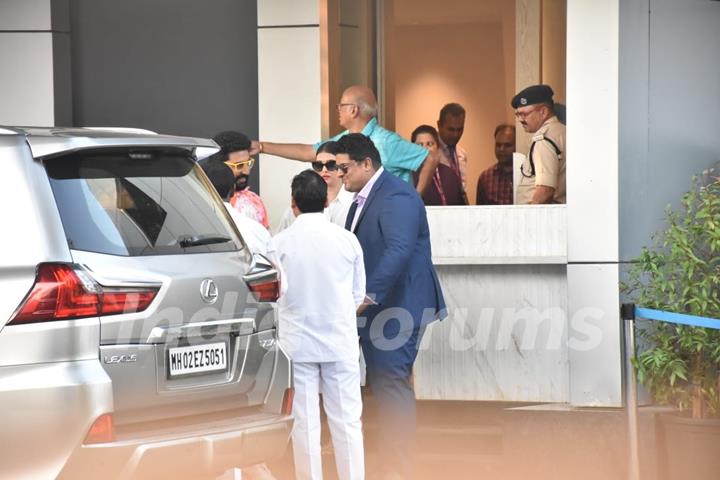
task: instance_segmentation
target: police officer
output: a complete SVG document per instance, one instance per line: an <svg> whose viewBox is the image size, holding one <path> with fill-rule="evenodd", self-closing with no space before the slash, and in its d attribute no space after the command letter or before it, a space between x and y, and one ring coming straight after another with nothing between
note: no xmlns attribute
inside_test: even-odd
<svg viewBox="0 0 720 480"><path fill-rule="evenodd" d="M521 167L520 181L517 187L517 204L537 204L566 203L565 127L554 114L553 90L548 85L533 85L519 92L511 101L511 105L515 110L515 115L525 131L533 135L529 151Z"/></svg>

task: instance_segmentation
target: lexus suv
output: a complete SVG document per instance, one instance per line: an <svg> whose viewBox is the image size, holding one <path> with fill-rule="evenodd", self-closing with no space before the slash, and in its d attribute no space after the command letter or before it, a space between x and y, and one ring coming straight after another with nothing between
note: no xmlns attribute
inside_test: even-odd
<svg viewBox="0 0 720 480"><path fill-rule="evenodd" d="M197 161L218 149L212 140L167 136L131 129L0 128L0 330L0 478L22 479L65 478L213 478L227 469L271 460L284 454L292 425L292 364L277 342L275 303L281 282L272 263L249 250Z"/></svg>

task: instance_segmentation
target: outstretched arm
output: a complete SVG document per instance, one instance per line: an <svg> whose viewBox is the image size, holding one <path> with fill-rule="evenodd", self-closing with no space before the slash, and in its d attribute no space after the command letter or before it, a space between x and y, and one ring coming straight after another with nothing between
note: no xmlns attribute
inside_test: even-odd
<svg viewBox="0 0 720 480"><path fill-rule="evenodd" d="M420 169L416 189L421 196L430 184L432 178L439 164L439 156L437 152L428 152L428 154L424 161Z"/></svg>
<svg viewBox="0 0 720 480"><path fill-rule="evenodd" d="M292 144L251 141L250 154L254 155L258 153L262 153L300 161L310 162L315 159L315 152L312 145L308 144Z"/></svg>

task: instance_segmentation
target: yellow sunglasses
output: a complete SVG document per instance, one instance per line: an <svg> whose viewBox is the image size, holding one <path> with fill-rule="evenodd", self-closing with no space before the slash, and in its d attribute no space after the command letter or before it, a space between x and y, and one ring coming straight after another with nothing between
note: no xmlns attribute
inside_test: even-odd
<svg viewBox="0 0 720 480"><path fill-rule="evenodd" d="M251 158L249 159L238 162L225 162L225 164L233 168L240 168L245 165L248 165L251 169L255 163L255 159Z"/></svg>

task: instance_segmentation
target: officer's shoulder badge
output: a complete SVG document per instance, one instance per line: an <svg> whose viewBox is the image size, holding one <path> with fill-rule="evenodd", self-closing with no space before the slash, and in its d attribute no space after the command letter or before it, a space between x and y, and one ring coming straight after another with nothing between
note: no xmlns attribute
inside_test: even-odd
<svg viewBox="0 0 720 480"><path fill-rule="evenodd" d="M543 141L544 140L544 136L543 134L540 134L533 136L532 139L533 142Z"/></svg>

